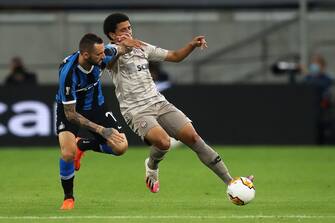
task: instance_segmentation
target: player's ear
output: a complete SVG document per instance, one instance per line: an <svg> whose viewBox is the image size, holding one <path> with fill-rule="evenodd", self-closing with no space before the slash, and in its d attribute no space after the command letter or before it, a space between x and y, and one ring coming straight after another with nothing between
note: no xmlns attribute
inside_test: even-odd
<svg viewBox="0 0 335 223"><path fill-rule="evenodd" d="M116 41L116 34L111 32L108 33L109 37L113 40L111 41Z"/></svg>
<svg viewBox="0 0 335 223"><path fill-rule="evenodd" d="M84 59L88 59L89 57L89 53L86 51L82 53L82 55Z"/></svg>

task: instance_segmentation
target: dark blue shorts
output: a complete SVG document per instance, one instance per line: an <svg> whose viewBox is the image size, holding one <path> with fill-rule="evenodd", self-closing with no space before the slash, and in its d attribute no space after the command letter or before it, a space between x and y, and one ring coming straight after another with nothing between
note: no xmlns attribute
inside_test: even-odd
<svg viewBox="0 0 335 223"><path fill-rule="evenodd" d="M101 144L107 142L101 135L83 128L82 128L76 124L69 122L65 116L63 104L57 103L57 107L56 112L57 112L56 121L56 128L57 136L61 132L65 131L69 131L75 135L75 136L86 137L88 132ZM86 111L76 111L89 120L104 127L109 128L116 128L119 132L123 132L123 128L121 124L117 121L112 112L108 110L104 103L95 109Z"/></svg>

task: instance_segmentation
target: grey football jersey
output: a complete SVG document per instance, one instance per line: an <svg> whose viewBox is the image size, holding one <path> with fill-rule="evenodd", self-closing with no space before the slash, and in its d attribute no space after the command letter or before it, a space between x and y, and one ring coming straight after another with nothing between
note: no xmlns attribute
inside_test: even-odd
<svg viewBox="0 0 335 223"><path fill-rule="evenodd" d="M162 61L167 57L168 50L163 49L146 43L146 46L143 46L143 50L141 49L133 48L132 51L119 57L109 72L111 73L113 83L115 86L115 92L119 102L121 111L123 115L128 112L135 114L149 106L158 102L166 100L164 96L159 93L156 87L149 70L149 61ZM113 44L108 44L106 48L113 46Z"/></svg>

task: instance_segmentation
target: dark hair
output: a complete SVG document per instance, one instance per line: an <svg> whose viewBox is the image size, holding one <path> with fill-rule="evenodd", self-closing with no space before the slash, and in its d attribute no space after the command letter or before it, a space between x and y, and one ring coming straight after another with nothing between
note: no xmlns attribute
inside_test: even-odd
<svg viewBox="0 0 335 223"><path fill-rule="evenodd" d="M83 52L87 52L91 51L94 46L94 44L102 44L103 42L103 41L100 37L93 33L86 33L81 39L79 45L79 49L81 53Z"/></svg>
<svg viewBox="0 0 335 223"><path fill-rule="evenodd" d="M108 34L111 32L114 33L118 24L125 21L129 21L129 17L127 15L120 13L114 13L110 15L104 20L103 30L104 28L104 34L110 39L111 39Z"/></svg>

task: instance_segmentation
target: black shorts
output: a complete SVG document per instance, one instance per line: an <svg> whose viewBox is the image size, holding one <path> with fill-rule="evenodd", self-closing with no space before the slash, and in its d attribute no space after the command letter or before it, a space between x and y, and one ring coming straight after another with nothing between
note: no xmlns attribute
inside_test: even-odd
<svg viewBox="0 0 335 223"><path fill-rule="evenodd" d="M76 111L89 120L104 127L109 128L116 128L119 132L123 132L123 128L121 124L117 121L112 112L108 110L104 104L94 109L87 111ZM82 128L76 124L74 124L68 121L65 115L64 110L63 104L57 103L57 107L56 112L57 110L56 123L56 128L57 136L61 132L65 131L69 131L77 137L79 133L82 138L82 134L86 136L88 135L84 133L88 131L100 144L107 142L101 135L91 131L87 130L86 131Z"/></svg>

